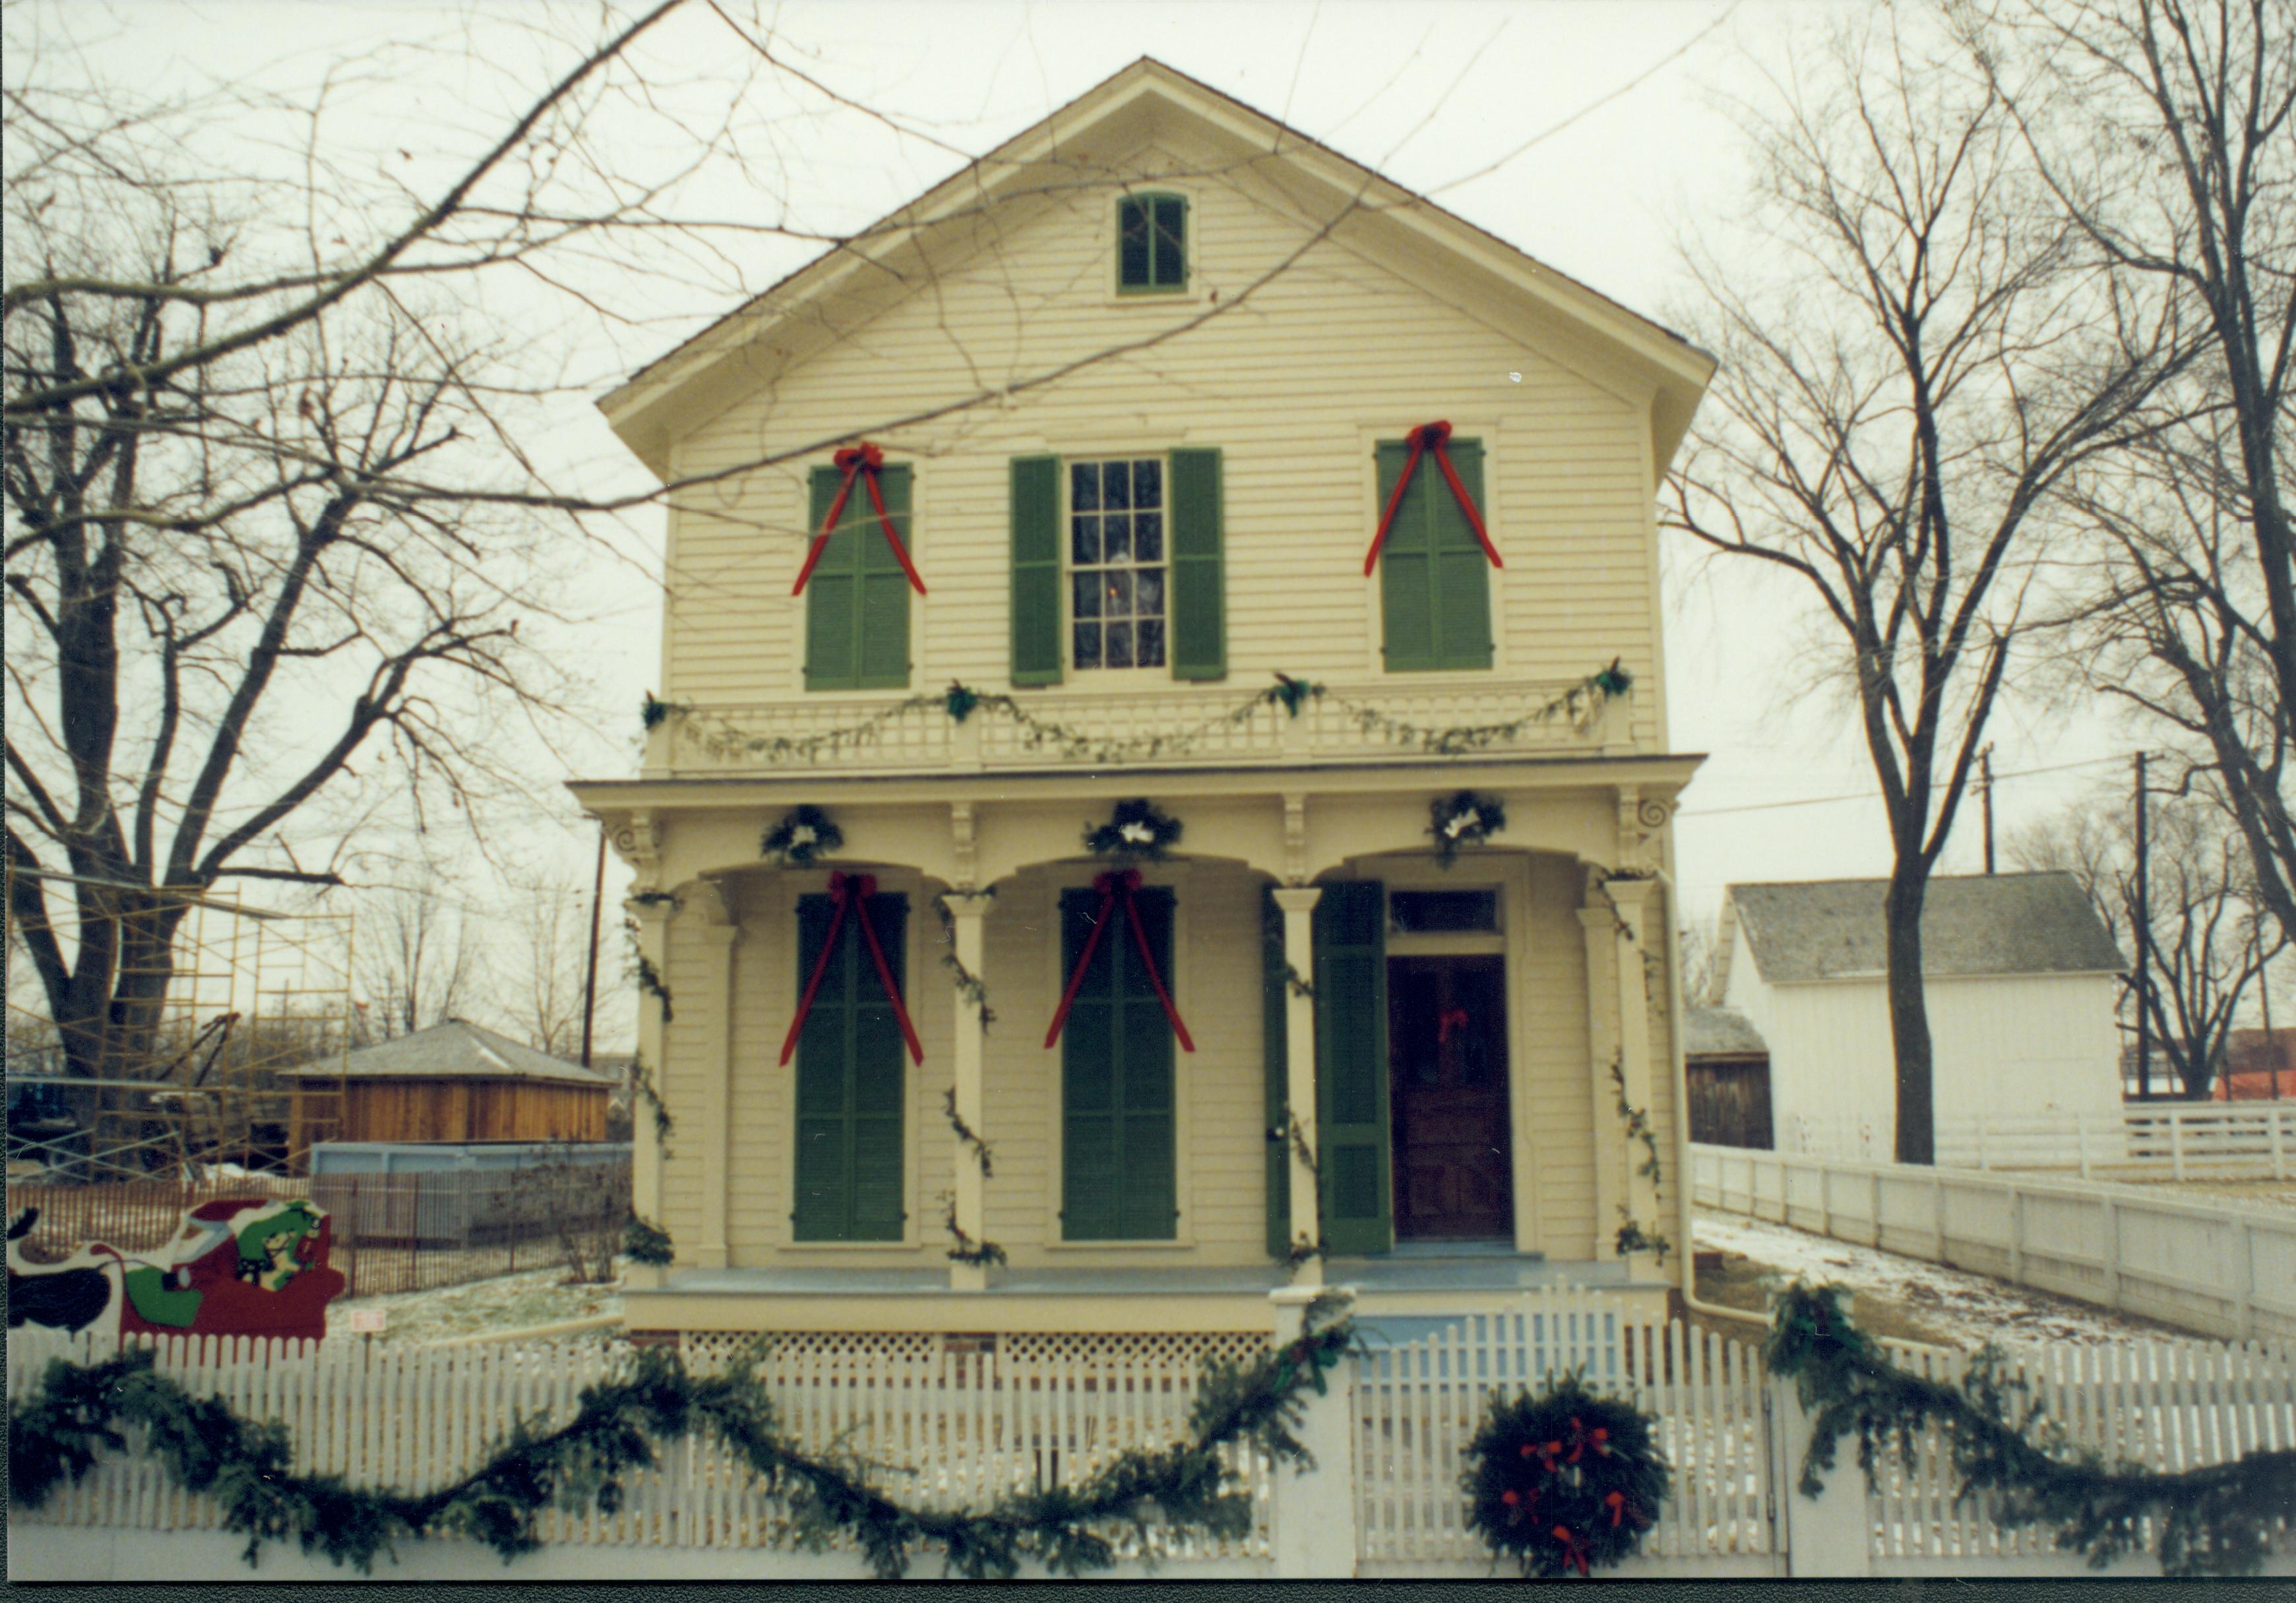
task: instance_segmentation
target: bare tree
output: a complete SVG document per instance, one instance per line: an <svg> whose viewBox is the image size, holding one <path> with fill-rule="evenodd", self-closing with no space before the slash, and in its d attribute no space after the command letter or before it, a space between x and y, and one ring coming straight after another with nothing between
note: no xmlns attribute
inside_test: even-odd
<svg viewBox="0 0 2296 1603"><path fill-rule="evenodd" d="M470 936L467 913L445 904L431 884L396 887L368 896L357 943L357 978L365 995L360 1003L365 1027L372 1037L387 1041L435 1025L463 1013L480 982L480 957Z"/></svg>
<svg viewBox="0 0 2296 1603"><path fill-rule="evenodd" d="M1793 577L1819 606L1882 795L1893 858L1885 905L1889 1008L1896 1064L1896 1157L1905 1163L1933 1162L1932 1048L1923 990L1921 919L1930 877L1948 838L2025 617L2034 543L2052 491L2083 462L2125 441L2146 397L2178 359L2164 315L2107 275L2082 272L2074 228L2054 213L2001 96L1920 19L1889 11L1841 27L1824 51L1803 51L1768 105L1740 110L1757 169L1744 249L1727 270L1711 248L1690 252L1709 304L1691 322L1723 364L1692 453L1674 478L1665 521L1711 550Z"/></svg>
<svg viewBox="0 0 2296 1603"><path fill-rule="evenodd" d="M1679 933L1685 1003L1693 1006L1718 1005L1722 1000L1718 986L1722 957L1718 912L1686 923Z"/></svg>
<svg viewBox="0 0 2296 1603"><path fill-rule="evenodd" d="M579 1051L589 931L590 887L564 874L512 886L512 903L504 913L518 933L523 971L515 991L506 986L497 995L530 1046L554 1056L571 1057Z"/></svg>
<svg viewBox="0 0 2296 1603"><path fill-rule="evenodd" d="M2296 307L2296 10L2282 0L2011 0L1966 24L1997 83L2004 83L2057 205L2090 251L2117 274L2182 300L2204 350L2193 372L2158 398L2159 429L2127 453L2093 463L2069 482L2067 500L2097 541L2097 561L2073 608L2092 683L2184 732L2226 804L2254 864L2255 891L2287 938L2296 939L2296 826L2289 799L2296 757L2296 556L2287 487L2296 482L2296 433L2289 426Z"/></svg>
<svg viewBox="0 0 2296 1603"><path fill-rule="evenodd" d="M2226 806L2214 797L2189 795L2153 797L2149 810L2145 920L2139 921L2133 815L2127 798L2109 795L2014 832L2006 842L2006 856L2020 868L2070 871L2078 879L2122 949L2134 954L2142 942L2148 978L2141 986L2133 972L2120 999L2123 1018L2131 1021L2141 1007L2167 1067L2190 1099L2205 1099L2224 1067L2229 1035L2289 942L2260 903L2253 867Z"/></svg>

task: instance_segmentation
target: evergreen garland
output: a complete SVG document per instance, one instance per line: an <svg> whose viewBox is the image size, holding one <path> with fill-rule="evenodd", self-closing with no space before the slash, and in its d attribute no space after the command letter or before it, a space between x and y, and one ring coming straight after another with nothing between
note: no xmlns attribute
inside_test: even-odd
<svg viewBox="0 0 2296 1603"><path fill-rule="evenodd" d="M1617 1564L1636 1550L1670 1490L1671 1470L1653 1437L1650 1420L1629 1402L1595 1394L1573 1373L1556 1378L1537 1395L1495 1396L1480 1430L1464 1452L1470 1461L1461 1481L1468 1500L1466 1524L1497 1555L1513 1557L1525 1574L1554 1577Z"/></svg>
<svg viewBox="0 0 2296 1603"><path fill-rule="evenodd" d="M1956 1501L1980 1497L1993 1523L2005 1527L2049 1527L2058 1548L2083 1551L2095 1567L2142 1548L2144 1519L2159 1521L2158 1560L2167 1575L2252 1574L2296 1517L2296 1450L2258 1452L2226 1463L2168 1474L2069 1446L2054 1435L2041 1408L2005 1370L1997 1348L1982 1349L1959 1385L1913 1377L1896 1368L1847 1314L1844 1288L1795 1285L1779 1295L1764 1356L1771 1373L1793 1379L1814 1432L1798 1481L1804 1496L1818 1496L1842 1435L1857 1435L1859 1465L1873 1487L1879 1454L1891 1442L1910 1463L1925 1424L1940 1427L1961 1484Z"/></svg>
<svg viewBox="0 0 2296 1603"><path fill-rule="evenodd" d="M623 1252L633 1263L652 1266L666 1266L674 1263L674 1244L668 1233L645 1219L633 1209L628 1215L626 1223Z"/></svg>
<svg viewBox="0 0 2296 1603"><path fill-rule="evenodd" d="M1483 844L1506 826L1504 806L1497 799L1464 789L1451 797L1436 798L1430 806L1431 822L1426 833L1433 839L1438 864L1448 870L1463 846Z"/></svg>
<svg viewBox="0 0 2296 1603"><path fill-rule="evenodd" d="M1082 843L1094 855L1148 861L1162 861L1168 856L1169 848L1179 841L1185 830L1181 822L1161 812L1149 799L1138 798L1119 802L1106 822L1097 825L1086 822Z"/></svg>
<svg viewBox="0 0 2296 1603"><path fill-rule="evenodd" d="M572 1421L547 1432L519 1421L503 1447L475 1472L427 1494L351 1487L337 1476L296 1476L285 1427L244 1420L219 1398L194 1398L154 1367L152 1352L136 1348L90 1366L55 1358L10 1419L12 1495L31 1509L127 1444L120 1426L141 1427L175 1483L222 1503L226 1528L247 1535L250 1567L266 1542L289 1540L365 1572L398 1541L460 1533L487 1543L507 1560L537 1547L537 1516L550 1506L618 1509L630 1473L656 1464L660 1445L704 1429L718 1435L786 1507L790 1536L807 1545L849 1536L882 1579L903 1576L920 1550L939 1549L947 1572L973 1579L1011 1577L1026 1560L1072 1576L1111 1566L1118 1552L1105 1527L1118 1525L1152 1557L1159 1533L1235 1538L1251 1528L1251 1494L1232 1485L1218 1450L1239 1441L1277 1461L1314 1468L1296 1433L1308 1390L1326 1391L1325 1375L1354 1344L1351 1325L1319 1301L1300 1338L1241 1365L1213 1360L1204 1367L1185 1438L1161 1449L1126 1451L1078 1484L1009 1492L981 1512L906 1507L880 1489L857 1463L810 1457L779 1433L772 1403L752 1373L737 1364L723 1375L693 1377L669 1348L636 1349L625 1377L585 1387Z"/></svg>
<svg viewBox="0 0 2296 1603"><path fill-rule="evenodd" d="M793 808L761 838L760 854L783 867L802 867L832 853L844 844L841 830L823 809L808 804Z"/></svg>

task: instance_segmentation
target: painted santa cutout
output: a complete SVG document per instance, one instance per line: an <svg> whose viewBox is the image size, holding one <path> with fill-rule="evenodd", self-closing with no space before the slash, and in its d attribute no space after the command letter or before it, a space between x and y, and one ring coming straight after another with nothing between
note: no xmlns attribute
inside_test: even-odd
<svg viewBox="0 0 2296 1603"><path fill-rule="evenodd" d="M306 1201L237 1198L209 1202L185 1212L177 1235L154 1252L128 1253L102 1242L89 1243L56 1265L33 1265L20 1258L20 1245L37 1215L29 1209L10 1227L8 1255L10 1325L31 1322L74 1331L92 1326L125 1334L222 1335L316 1340L325 1336L325 1305L346 1288L345 1276L327 1264L332 1227L326 1215Z"/></svg>

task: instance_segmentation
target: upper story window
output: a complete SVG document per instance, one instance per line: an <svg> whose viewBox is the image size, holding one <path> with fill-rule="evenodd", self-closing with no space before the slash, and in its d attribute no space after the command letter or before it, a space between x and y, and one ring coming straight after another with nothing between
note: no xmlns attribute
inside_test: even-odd
<svg viewBox="0 0 2296 1603"><path fill-rule="evenodd" d="M1187 204L1185 197L1168 193L1144 193L1124 196L1118 201L1118 286L1120 294L1184 290L1187 284Z"/></svg>
<svg viewBox="0 0 2296 1603"><path fill-rule="evenodd" d="M1077 668L1160 668L1166 664L1165 465L1160 456L1070 463L1070 536L1072 666Z"/></svg>
<svg viewBox="0 0 2296 1603"><path fill-rule="evenodd" d="M1389 671L1489 669L1494 662L1488 558L1452 487L1432 462L1423 460L1404 491L1380 557L1384 665ZM1484 504L1483 454L1480 440L1453 437L1447 449L1464 491L1479 506ZM1377 445L1377 498L1372 510L1375 519L1385 507L1409 460L1409 446L1404 440L1382 440Z"/></svg>

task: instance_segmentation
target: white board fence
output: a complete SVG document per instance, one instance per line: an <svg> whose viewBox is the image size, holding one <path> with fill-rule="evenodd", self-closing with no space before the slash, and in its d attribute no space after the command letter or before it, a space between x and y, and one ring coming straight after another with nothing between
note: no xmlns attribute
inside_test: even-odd
<svg viewBox="0 0 2296 1603"><path fill-rule="evenodd" d="M1988 1275L2215 1337L2296 1341L2296 1213L2210 1204L2157 1194L2146 1188L1888 1164L1864 1164L1800 1155L1693 1144L1691 1165L1693 1206L1783 1223L1816 1233Z"/></svg>
<svg viewBox="0 0 2296 1603"><path fill-rule="evenodd" d="M2296 1174L2296 1100L2202 1103L2164 1101L2128 1102L2115 1112L2066 1111L2014 1116L1988 1112L1938 1118L1935 1133L1938 1162L1948 1167L2054 1171L2086 1178L2120 1176L2288 1179ZM1888 1117L1792 1116L1778 1120L1777 1149L1787 1153L1870 1163L1892 1160L1893 1125Z"/></svg>

